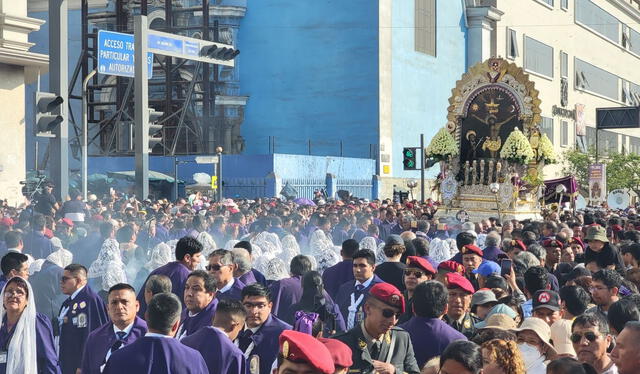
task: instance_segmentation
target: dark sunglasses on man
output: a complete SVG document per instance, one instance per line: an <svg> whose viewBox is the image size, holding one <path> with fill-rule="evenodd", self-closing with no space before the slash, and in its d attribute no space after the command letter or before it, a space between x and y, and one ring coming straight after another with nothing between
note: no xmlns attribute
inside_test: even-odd
<svg viewBox="0 0 640 374"><path fill-rule="evenodd" d="M572 343L576 344L580 342L582 340L583 336L590 342L594 342L598 337L598 335L593 332L585 332L584 334L576 333L571 334L570 339Z"/></svg>

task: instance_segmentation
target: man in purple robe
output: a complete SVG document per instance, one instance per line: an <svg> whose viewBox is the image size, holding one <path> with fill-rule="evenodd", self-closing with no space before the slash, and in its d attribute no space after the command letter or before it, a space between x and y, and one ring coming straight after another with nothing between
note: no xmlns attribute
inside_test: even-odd
<svg viewBox="0 0 640 374"><path fill-rule="evenodd" d="M103 300L87 285L87 271L84 266L77 264L71 264L64 268L64 272L60 282L62 293L69 296L62 305L58 318L58 322L60 326L59 349L60 362L63 374L75 374L77 369L81 367L82 353L89 333L108 322L107 312Z"/></svg>
<svg viewBox="0 0 640 374"><path fill-rule="evenodd" d="M383 282L378 276L374 274L375 266L375 255L368 249L357 250L353 257L353 265L352 270L355 280L346 282L339 287L335 300L339 307L346 324L347 329L351 329L360 323L364 318L363 306L368 296L369 289L375 284Z"/></svg>
<svg viewBox="0 0 640 374"><path fill-rule="evenodd" d="M341 243L342 245L340 253L343 260L337 264L325 269L322 276L325 289L330 296L335 299L339 288L343 283L354 280L353 271L353 255L358 251L359 247L358 242L352 239L348 239Z"/></svg>
<svg viewBox="0 0 640 374"><path fill-rule="evenodd" d="M191 271L195 270L201 260L202 244L192 237L185 236L177 242L175 252L176 256L176 260L158 268L151 272L149 276L159 274L168 276L171 280L172 284L172 292L182 300L184 295L184 285ZM140 303L140 310L138 314L142 318L146 310L146 303L144 297L145 286L142 286L138 294L137 299Z"/></svg>
<svg viewBox="0 0 640 374"><path fill-rule="evenodd" d="M24 239L24 248L23 250L25 254L29 254L36 259L43 259L53 252L54 248L49 238L44 236L46 221L44 215L38 214L33 216L31 222L33 230L26 235Z"/></svg>
<svg viewBox="0 0 640 374"><path fill-rule="evenodd" d="M242 303L247 313L244 330L239 335L237 339L238 347L250 361L252 355L258 355L260 363L260 373L269 373L278 353L278 338L281 332L288 329L291 329L291 325L287 324L271 314L273 304L268 289L260 284L255 284L245 287L242 292Z"/></svg>
<svg viewBox="0 0 640 374"><path fill-rule="evenodd" d="M248 272L252 274L245 273L244 275L238 277L245 285L249 285L257 282L263 285L267 286L266 278L261 272L254 268L253 268ZM240 241L234 245L234 248L242 248L248 252L250 261L254 260L251 258L252 253L252 244L248 241Z"/></svg>
<svg viewBox="0 0 640 374"><path fill-rule="evenodd" d="M300 301L302 294L302 288L301 281L302 275L312 269L312 264L309 258L304 255L297 255L291 260L290 267L290 278L286 278L275 282L270 285L269 289L273 303L272 313L282 320L288 312L288 307Z"/></svg>
<svg viewBox="0 0 640 374"><path fill-rule="evenodd" d="M227 299L240 300L241 296L241 292L245 285L241 281L234 277L235 264L234 264L232 252L224 249L216 249L208 256L208 264L206 268L215 281L217 289L216 299L220 300Z"/></svg>
<svg viewBox="0 0 640 374"><path fill-rule="evenodd" d="M246 312L243 306L239 301L233 300L221 300L218 305L216 312L212 322L214 326L208 326L200 329L195 333L181 340L182 343L200 352L206 363L210 374L216 374L220 373L231 374L248 374L248 366L242 351L233 343L244 326L246 317Z"/></svg>
<svg viewBox="0 0 640 374"><path fill-rule="evenodd" d="M419 367L421 367L432 358L440 355L449 344L456 340L468 340L465 336L442 320L441 317L445 315L448 301L448 292L445 286L441 283L437 281L427 281L417 285L413 294L413 306L414 316L407 322L399 326L408 332L413 346L421 348L415 350L415 357Z"/></svg>
<svg viewBox="0 0 640 374"><path fill-rule="evenodd" d="M194 333L202 327L210 326L215 313L218 301L215 297L216 293L216 287L214 278L206 272L201 270L196 270L189 275L185 284L184 301L186 308L183 312L179 329L176 336L179 340Z"/></svg>
<svg viewBox="0 0 640 374"><path fill-rule="evenodd" d="M179 327L182 304L175 294L161 293L154 296L150 302L146 313L148 328L146 335L138 339L133 343L113 352L102 373L113 374L133 373L140 374L208 374L206 363L199 352L182 344L178 340L173 338Z"/></svg>
<svg viewBox="0 0 640 374"><path fill-rule="evenodd" d="M127 284L123 283L119 283L110 288L108 294L108 312L110 321L89 334L84 350L82 361L82 374L100 374L106 363L109 359L112 353L119 349L132 343L147 333L147 325L144 320L136 316L139 306L134 288Z"/></svg>

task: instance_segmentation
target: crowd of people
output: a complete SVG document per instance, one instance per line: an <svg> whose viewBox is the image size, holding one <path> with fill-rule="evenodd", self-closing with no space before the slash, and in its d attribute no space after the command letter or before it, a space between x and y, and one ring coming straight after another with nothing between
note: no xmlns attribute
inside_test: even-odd
<svg viewBox="0 0 640 374"><path fill-rule="evenodd" d="M0 373L235 373L286 374L302 373L561 374L640 374L640 216L634 209L549 212L535 220L484 219L465 223L438 213L436 203L361 199L331 200L301 205L282 199L231 200L213 201L199 194L176 200L140 201L115 193L100 199L92 195L85 203L77 193L64 203L56 202L49 185L35 203L20 208L2 207L0 226L0 284L3 302L0 308Z"/></svg>

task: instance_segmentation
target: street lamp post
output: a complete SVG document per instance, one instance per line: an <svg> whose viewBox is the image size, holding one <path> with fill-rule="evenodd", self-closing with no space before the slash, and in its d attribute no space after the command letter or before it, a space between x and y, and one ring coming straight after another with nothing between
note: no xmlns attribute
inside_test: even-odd
<svg viewBox="0 0 640 374"><path fill-rule="evenodd" d="M90 79L98 72L94 69L84 78L82 86L82 124L83 128L82 133L82 186L83 200L87 202L88 190L88 109L87 86Z"/></svg>
<svg viewBox="0 0 640 374"><path fill-rule="evenodd" d="M494 194L495 199L498 212L498 219L502 222L501 212L500 205L498 199L498 193L500 189L500 187L499 183L491 183L489 187L491 192Z"/></svg>
<svg viewBox="0 0 640 374"><path fill-rule="evenodd" d="M217 172L218 180L218 202L222 201L223 195L222 171L222 157L223 149L221 146L217 146L215 150L218 156Z"/></svg>

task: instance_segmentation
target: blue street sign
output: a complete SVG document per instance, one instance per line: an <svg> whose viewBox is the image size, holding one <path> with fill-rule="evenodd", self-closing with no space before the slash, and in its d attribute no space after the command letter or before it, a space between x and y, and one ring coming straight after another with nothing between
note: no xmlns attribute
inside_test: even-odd
<svg viewBox="0 0 640 374"><path fill-rule="evenodd" d="M148 48L161 50L166 52L175 53L183 53L183 40L175 38L159 35L151 34L151 32L148 36Z"/></svg>
<svg viewBox="0 0 640 374"><path fill-rule="evenodd" d="M102 74L129 77L134 77L135 73L134 59L135 51L135 44L134 35L103 30L99 30L98 35L98 73ZM149 52L147 56L148 78L152 78L153 66L153 53Z"/></svg>

